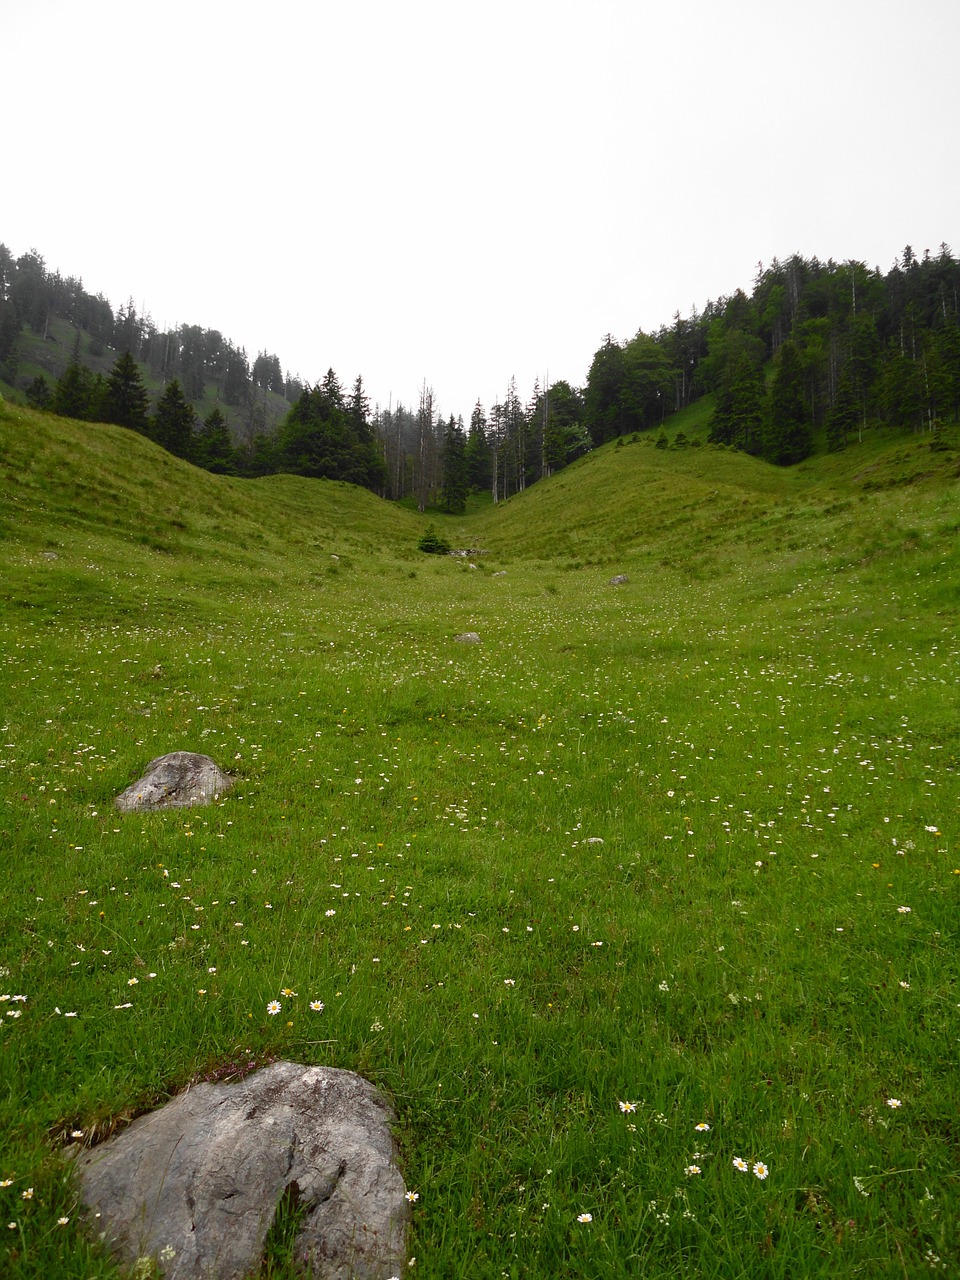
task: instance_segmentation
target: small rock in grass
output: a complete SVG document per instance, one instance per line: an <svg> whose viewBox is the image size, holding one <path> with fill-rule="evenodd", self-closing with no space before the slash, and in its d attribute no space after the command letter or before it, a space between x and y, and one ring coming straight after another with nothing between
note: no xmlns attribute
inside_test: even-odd
<svg viewBox="0 0 960 1280"><path fill-rule="evenodd" d="M124 812L136 812L167 808L189 807L209 803L230 789L232 781L209 756L185 751L177 751L156 758L150 762L143 777L124 790L115 800L116 807Z"/></svg>

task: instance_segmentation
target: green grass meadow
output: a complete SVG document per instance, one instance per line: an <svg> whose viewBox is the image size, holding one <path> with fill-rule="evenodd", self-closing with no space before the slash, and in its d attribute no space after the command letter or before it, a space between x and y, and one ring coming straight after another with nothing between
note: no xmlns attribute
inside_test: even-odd
<svg viewBox="0 0 960 1280"><path fill-rule="evenodd" d="M423 555L416 546L428 520L349 486L284 477L243 481L206 475L122 429L71 423L0 403L0 835L5 883L0 946L0 1274L21 1280L118 1276L82 1223L66 1155L201 1079L229 1079L276 1057L358 1070L390 1097L412 1210L408 1274L432 1278L891 1277L960 1273L960 848L958 844L960 447L882 436L787 471L711 446L657 449L649 439L607 446L499 507L433 521L453 545L486 550L471 560ZM204 750L235 776L236 787L211 808L121 817L112 800L157 754ZM283 1261L266 1261L260 1275L286 1276Z"/></svg>

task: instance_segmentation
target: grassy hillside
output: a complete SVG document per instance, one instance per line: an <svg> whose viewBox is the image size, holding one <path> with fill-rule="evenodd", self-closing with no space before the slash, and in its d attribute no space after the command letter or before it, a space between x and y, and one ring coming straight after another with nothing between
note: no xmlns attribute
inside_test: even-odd
<svg viewBox="0 0 960 1280"><path fill-rule="evenodd" d="M23 1278L115 1276L109 1258L85 1237L62 1149L97 1138L191 1082L280 1056L361 1070L394 1100L406 1184L417 1193L408 1248L418 1274L434 1277L899 1277L954 1270L960 1258L958 858L958 451L884 439L784 472L723 449L609 445L516 499L443 524L453 544L487 550L472 562L416 552L425 520L350 487L281 477L245 482L202 474L123 430L74 424L0 404L0 638L6 690L0 714L0 831L7 856L0 949L0 1204L10 1226L0 1244L0 1271ZM155 754L180 748L206 750L235 775L236 789L210 809L121 818L111 802Z"/></svg>
<svg viewBox="0 0 960 1280"><path fill-rule="evenodd" d="M883 547L894 548L901 536L917 537L916 521L931 522L926 534L952 534L954 486L960 472L960 436L932 447L930 438L878 435L839 454L818 456L795 468L778 468L721 446L657 449L652 433L601 448L525 493L484 511L468 528L484 544L502 553L538 557L576 568L588 562L611 567L625 560L653 565L667 563L692 575L714 573L733 556L749 564L764 556L796 553L817 559L824 555L845 563L857 561Z"/></svg>
<svg viewBox="0 0 960 1280"><path fill-rule="evenodd" d="M145 592L156 607L179 611L186 597L204 597L212 609L230 608L236 595L268 598L283 587L321 587L331 573L366 560L370 573L406 572L395 560L412 555L423 521L354 486L281 475L249 480L213 476L168 454L138 434L105 424L75 423L14 406L0 405L0 453L5 499L0 516L0 534L9 553L0 599L85 616L98 599L106 616L140 610Z"/></svg>

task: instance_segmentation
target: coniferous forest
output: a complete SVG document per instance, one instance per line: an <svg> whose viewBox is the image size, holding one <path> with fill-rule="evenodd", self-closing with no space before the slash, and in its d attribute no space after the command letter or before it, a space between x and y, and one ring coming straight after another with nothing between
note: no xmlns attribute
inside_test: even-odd
<svg viewBox="0 0 960 1280"><path fill-rule="evenodd" d="M261 350L253 360L218 331L185 324L163 332L129 300L115 311L103 294L90 295L81 281L50 270L35 249L17 258L0 243L0 382L30 404L71 418L111 422L141 432L171 452L213 472L253 476L282 472L347 481L388 497L459 513L471 492L490 492L494 501L510 497L606 441L658 430L668 415L710 395L709 440L786 466L817 452L840 449L876 428L932 433L960 416L960 264L946 244L918 258L908 245L887 272L860 262L791 258L758 265L750 296L739 289L657 329L622 341L608 335L593 356L583 388L561 381L522 392L509 376L497 404L475 404L468 417L440 414L430 385L422 384L415 404L371 405L359 373L348 390L331 368L315 386L285 372L278 356Z"/></svg>

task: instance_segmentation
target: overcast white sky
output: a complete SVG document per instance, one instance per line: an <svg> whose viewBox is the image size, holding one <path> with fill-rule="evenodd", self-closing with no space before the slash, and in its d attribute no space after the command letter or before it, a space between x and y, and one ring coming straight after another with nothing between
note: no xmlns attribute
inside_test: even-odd
<svg viewBox="0 0 960 1280"><path fill-rule="evenodd" d="M469 5L449 0L164 0L0 0L0 106L4 127L0 239L16 255L36 246L49 265L120 305L131 294L161 328L185 322L218 329L253 357L264 348L311 383L332 366L346 385L360 372L373 401L415 404L422 380L434 388L442 412L468 415L478 396L488 409L514 374L524 400L538 375L581 384L606 332L622 340L752 282L757 262L793 252L887 267L908 242L919 255L945 240L959 253L960 0L491 0Z"/></svg>

